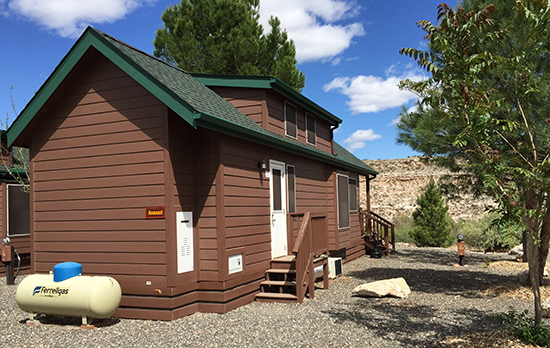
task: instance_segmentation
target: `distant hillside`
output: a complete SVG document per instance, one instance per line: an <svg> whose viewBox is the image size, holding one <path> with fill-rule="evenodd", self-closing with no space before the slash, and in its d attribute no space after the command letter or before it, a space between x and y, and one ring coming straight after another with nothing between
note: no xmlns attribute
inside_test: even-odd
<svg viewBox="0 0 550 348"><path fill-rule="evenodd" d="M450 172L434 165L429 165L422 162L420 157L410 157L403 159L381 160L366 160L363 161L380 173L371 183L371 210L391 221L396 216L402 214L411 216L416 207L416 199L422 194L432 176L437 184L443 175L449 175ZM490 198L476 199L470 194L466 194L459 199L445 201L449 206L449 213L455 221L459 219L474 219L483 213L485 206L493 202ZM364 179L360 190L364 191ZM366 199L362 196L363 206Z"/></svg>

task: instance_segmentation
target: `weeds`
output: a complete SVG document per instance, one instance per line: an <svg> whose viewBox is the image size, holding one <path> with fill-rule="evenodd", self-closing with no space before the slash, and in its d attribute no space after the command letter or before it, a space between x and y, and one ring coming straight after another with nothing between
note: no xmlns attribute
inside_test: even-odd
<svg viewBox="0 0 550 348"><path fill-rule="evenodd" d="M543 325L535 326L533 318L529 318L527 309L521 313L517 313L512 309L507 313L498 314L497 321L501 324L505 324L508 328L509 332L524 342L529 344L533 344L545 347L550 347L550 327Z"/></svg>

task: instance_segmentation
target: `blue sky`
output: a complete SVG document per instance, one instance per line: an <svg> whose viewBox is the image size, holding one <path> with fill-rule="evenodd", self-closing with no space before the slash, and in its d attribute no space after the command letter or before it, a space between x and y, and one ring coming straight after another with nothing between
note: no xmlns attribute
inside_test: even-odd
<svg viewBox="0 0 550 348"><path fill-rule="evenodd" d="M437 6L442 0L365 0L359 1L337 0L260 0L261 21L266 29L270 15L279 17L290 38L296 41L298 68L306 74L306 86L301 93L343 120L342 125L336 130L335 139L361 159L380 159L403 158L417 154L407 147L395 144L396 130L394 125L402 105L413 106L415 96L397 89L396 84L403 78L421 79L424 74L411 59L398 54L402 47L424 48L423 33L416 25L417 20L427 19L435 23ZM167 7L180 1L154 0L0 0L0 119L5 122L7 112L11 122L14 116L10 103L10 85L13 86L13 97L17 112L21 111L68 51L85 28L90 25L148 53L153 51L152 43L157 29L164 26L160 16ZM449 1L449 5L456 6L456 1Z"/></svg>

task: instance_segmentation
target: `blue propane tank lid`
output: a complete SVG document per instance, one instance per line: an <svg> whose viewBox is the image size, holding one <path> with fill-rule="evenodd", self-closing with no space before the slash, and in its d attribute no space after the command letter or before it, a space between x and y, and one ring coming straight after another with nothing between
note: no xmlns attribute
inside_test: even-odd
<svg viewBox="0 0 550 348"><path fill-rule="evenodd" d="M64 262L58 264L53 267L53 278L54 282L59 282L82 274L82 265L78 263L74 262Z"/></svg>

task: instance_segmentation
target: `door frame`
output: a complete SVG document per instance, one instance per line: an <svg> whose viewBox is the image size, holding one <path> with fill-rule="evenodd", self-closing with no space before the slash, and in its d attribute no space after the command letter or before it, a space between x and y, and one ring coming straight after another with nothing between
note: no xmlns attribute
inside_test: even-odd
<svg viewBox="0 0 550 348"><path fill-rule="evenodd" d="M270 213L269 217L270 221L271 251L272 259L276 257L288 255L288 239L287 216L286 212L287 208L286 181L286 168L285 163L280 161L270 160L269 163L270 185ZM274 179L273 172L274 168L281 171L280 179L281 209L276 211L274 208Z"/></svg>

